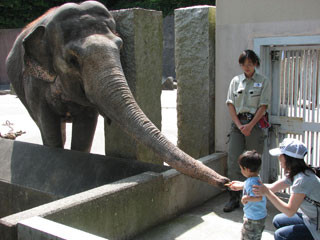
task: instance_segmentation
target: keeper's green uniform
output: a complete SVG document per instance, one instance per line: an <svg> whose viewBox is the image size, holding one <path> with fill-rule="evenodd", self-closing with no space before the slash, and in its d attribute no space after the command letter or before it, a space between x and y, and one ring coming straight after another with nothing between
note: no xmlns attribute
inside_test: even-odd
<svg viewBox="0 0 320 240"><path fill-rule="evenodd" d="M271 91L271 84L267 78L260 74L255 72L251 79L246 78L245 74L238 75L232 79L229 87L226 104L233 104L240 121L242 125L249 123L250 119L241 119L239 116L255 114L259 107L264 105L268 107L270 105ZM234 123L232 123L229 138L228 163L228 177L232 180L243 180L245 179L241 173L241 171L237 161L239 156L246 150L255 150L262 155L265 136L264 131L256 124L252 129L250 136L244 136Z"/></svg>

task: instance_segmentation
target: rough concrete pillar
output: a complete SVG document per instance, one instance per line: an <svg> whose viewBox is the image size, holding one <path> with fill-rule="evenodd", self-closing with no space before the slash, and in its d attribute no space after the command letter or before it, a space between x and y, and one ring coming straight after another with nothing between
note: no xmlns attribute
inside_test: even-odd
<svg viewBox="0 0 320 240"><path fill-rule="evenodd" d="M175 10L175 53L176 75L178 84L177 89L178 133L178 147L195 158L198 158L209 154L214 151L214 101L215 57L215 7L209 6L196 6L198 7L183 8Z"/></svg>
<svg viewBox="0 0 320 240"><path fill-rule="evenodd" d="M131 90L138 104L151 121L160 129L161 127L161 98L162 62L162 13L158 11L154 11L141 9L127 9L125 10L113 11L111 12L116 22L118 32L123 41L123 47L121 51L121 60L125 75ZM109 125L106 120L105 125L105 149L106 155L110 156L126 158L133 158L142 161L156 163L163 163L150 150L138 143L119 128L117 124L113 122Z"/></svg>

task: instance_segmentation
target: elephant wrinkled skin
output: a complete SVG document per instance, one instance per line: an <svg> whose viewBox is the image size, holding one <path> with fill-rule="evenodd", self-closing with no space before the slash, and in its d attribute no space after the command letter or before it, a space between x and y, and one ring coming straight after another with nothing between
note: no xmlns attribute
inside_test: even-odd
<svg viewBox="0 0 320 240"><path fill-rule="evenodd" d="M98 114L117 123L129 134L150 148L172 167L185 174L222 188L230 180L220 175L200 162L195 160L168 141L145 115L137 104L127 84L120 61L120 49L122 45L122 40L115 32L115 22L109 11L100 2L88 1L80 4L68 3L50 10L45 14L27 26L17 38L12 49L7 58L7 72L15 91L33 119L39 127L44 145L54 147L63 148L65 140L65 122L72 121L72 138L71 149L81 151L90 152L97 121Z"/></svg>

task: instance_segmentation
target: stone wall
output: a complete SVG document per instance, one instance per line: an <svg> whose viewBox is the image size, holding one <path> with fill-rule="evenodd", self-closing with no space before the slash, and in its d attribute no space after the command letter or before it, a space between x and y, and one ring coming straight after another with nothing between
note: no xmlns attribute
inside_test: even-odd
<svg viewBox="0 0 320 240"><path fill-rule="evenodd" d="M9 89L9 85L10 83L6 72L5 63L6 58L8 54L11 49L14 42L18 34L20 33L21 29L0 29L0 91L4 88Z"/></svg>
<svg viewBox="0 0 320 240"><path fill-rule="evenodd" d="M215 98L214 94L215 74L215 7L209 6L199 6L197 7L184 8L175 10L175 54L176 74L178 85L177 92L178 130L178 147L193 157L197 158L208 155L214 151L214 104Z"/></svg>
<svg viewBox="0 0 320 240"><path fill-rule="evenodd" d="M161 172L169 169L168 167L126 159L114 158L100 155L43 146L40 145L8 140L0 138L0 218L31 208L44 204L48 202L78 193L128 177L136 175L146 171Z"/></svg>
<svg viewBox="0 0 320 240"><path fill-rule="evenodd" d="M163 46L162 41L162 13L158 11L154 11L141 9L128 9L126 10L112 11L112 14L115 19L117 26L117 30L120 36L123 40L123 48L121 54L121 61L125 75L131 90L138 104L151 121L161 130L161 103L160 99L161 93L162 65L162 50ZM113 122L109 124L105 121L105 143L106 155L111 156L137 159L142 161L146 161L156 163L162 163L150 150L138 143L130 136L125 133Z"/></svg>

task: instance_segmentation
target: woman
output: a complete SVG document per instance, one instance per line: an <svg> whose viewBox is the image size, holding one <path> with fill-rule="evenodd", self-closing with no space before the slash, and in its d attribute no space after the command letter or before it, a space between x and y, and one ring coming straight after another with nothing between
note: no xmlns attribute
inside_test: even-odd
<svg viewBox="0 0 320 240"><path fill-rule="evenodd" d="M250 150L254 149L261 155L263 151L264 139L264 132L257 124L264 115L270 103L270 97L271 93L269 80L255 71L260 65L260 58L251 50L245 50L239 57L239 63L244 73L233 78L230 84L226 101L232 122L231 129L229 136L228 165L228 177L231 179L237 179L244 180L237 162L239 156L246 150ZM230 195L230 200L223 209L226 212L230 212L239 206L240 196L240 192L229 191Z"/></svg>
<svg viewBox="0 0 320 240"><path fill-rule="evenodd" d="M284 168L286 176L285 178L269 185L255 185L253 192L258 196L265 195L276 208L282 213L275 216L273 220L273 224L277 229L275 233L275 239L278 240L301 239L306 240L313 239L320 240L320 179L315 174L309 166L304 161L304 157L307 152L306 146L301 142L295 139L286 138L280 145L280 147L269 151L271 155L278 156L281 168ZM292 191L288 203L285 202L278 198L274 193L292 186ZM230 189L237 189L241 188L241 182L236 182L236 181L232 183ZM316 202L318 202L319 206L318 207Z"/></svg>

